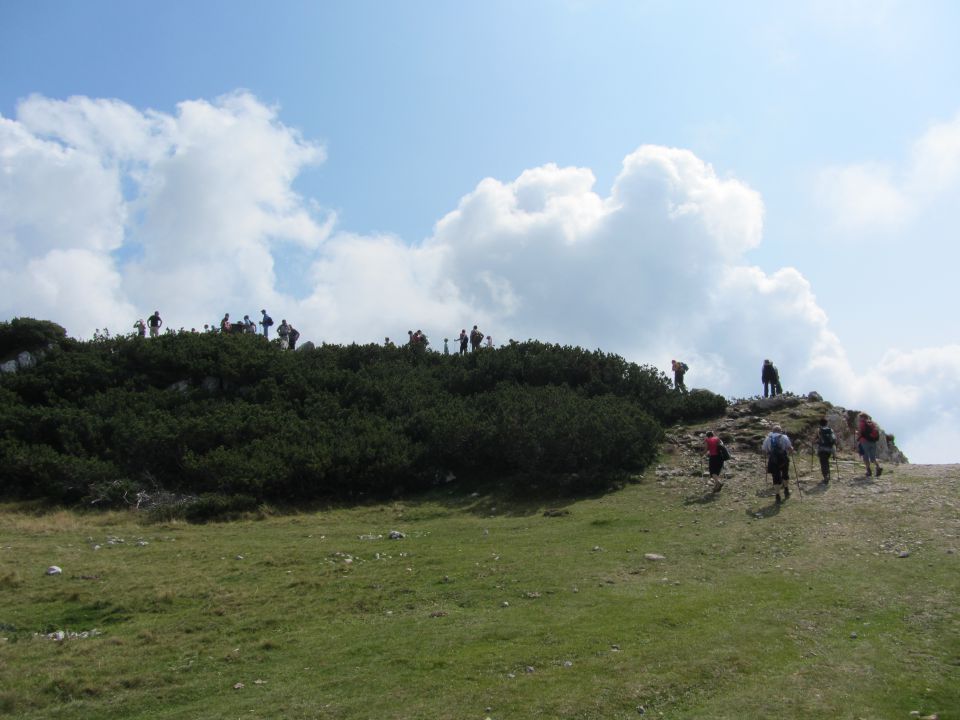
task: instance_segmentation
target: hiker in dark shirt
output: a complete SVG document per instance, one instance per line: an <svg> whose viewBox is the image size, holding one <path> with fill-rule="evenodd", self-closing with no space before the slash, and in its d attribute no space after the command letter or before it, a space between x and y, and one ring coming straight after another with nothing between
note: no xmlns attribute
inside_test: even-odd
<svg viewBox="0 0 960 720"><path fill-rule="evenodd" d="M830 483L830 460L835 451L836 445L836 437L834 431L830 427L826 418L821 418L819 422L819 427L815 440L817 453L820 464L821 472L824 484Z"/></svg>
<svg viewBox="0 0 960 720"><path fill-rule="evenodd" d="M464 328L462 329L459 338L459 352L461 356L467 353L469 338Z"/></svg>
<svg viewBox="0 0 960 720"><path fill-rule="evenodd" d="M779 374L778 370L769 359L765 359L763 363L761 377L764 388L764 398L770 395L774 396L782 394L782 387L780 383Z"/></svg>
<svg viewBox="0 0 960 720"><path fill-rule="evenodd" d="M159 333L159 329L163 323L157 310L154 314L150 316L147 322L149 326L149 331L150 337L157 337Z"/></svg>

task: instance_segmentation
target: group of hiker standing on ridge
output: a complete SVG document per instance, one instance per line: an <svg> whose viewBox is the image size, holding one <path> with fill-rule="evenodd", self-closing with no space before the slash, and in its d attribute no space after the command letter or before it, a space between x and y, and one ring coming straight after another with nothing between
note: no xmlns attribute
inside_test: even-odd
<svg viewBox="0 0 960 720"><path fill-rule="evenodd" d="M219 332L225 334L258 334L257 325L262 326L262 334L264 338L269 339L269 330L275 323L266 310L261 309L262 319L258 322L253 321L248 315L244 315L243 320L237 322L231 321L229 313L225 313L219 324L219 330L216 324L206 324L202 327L204 332ZM149 337L157 337L163 322L158 309L145 321L139 318L133 325L139 337L145 337L149 329ZM282 349L295 349L301 333L284 319L277 328L277 335ZM197 332L195 328L191 332Z"/></svg>

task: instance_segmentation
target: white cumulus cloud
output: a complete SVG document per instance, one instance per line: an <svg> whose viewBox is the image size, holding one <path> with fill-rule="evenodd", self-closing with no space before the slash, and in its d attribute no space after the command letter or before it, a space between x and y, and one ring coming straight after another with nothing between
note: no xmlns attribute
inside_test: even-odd
<svg viewBox="0 0 960 720"><path fill-rule="evenodd" d="M960 194L960 113L948 121L934 124L910 146L903 168L881 163L862 163L824 168L817 179L817 197L834 224L855 239L873 232L903 228L939 203L944 201L955 207Z"/></svg>

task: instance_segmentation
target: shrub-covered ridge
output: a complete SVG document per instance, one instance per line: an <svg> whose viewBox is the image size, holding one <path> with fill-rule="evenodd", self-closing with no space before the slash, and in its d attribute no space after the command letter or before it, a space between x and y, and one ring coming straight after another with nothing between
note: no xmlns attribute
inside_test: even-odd
<svg viewBox="0 0 960 720"><path fill-rule="evenodd" d="M142 488L196 494L213 493L276 501L389 494L421 489L449 477L514 477L519 482L581 490L643 469L654 459L664 423L713 417L724 413L725 399L707 391L676 393L663 373L610 354L531 341L462 356L447 356L417 348L335 344L288 353L259 336L182 333L151 339L100 336L89 342L63 339L37 368L0 380L0 464L4 469L2 493L9 497L37 497L67 503L99 499L105 504L131 498ZM0 324L1 342L12 324Z"/></svg>

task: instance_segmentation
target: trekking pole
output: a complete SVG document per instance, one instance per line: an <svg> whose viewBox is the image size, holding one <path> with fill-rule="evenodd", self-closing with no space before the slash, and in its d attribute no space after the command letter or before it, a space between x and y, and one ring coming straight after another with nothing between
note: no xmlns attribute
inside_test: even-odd
<svg viewBox="0 0 960 720"><path fill-rule="evenodd" d="M837 478L838 482L840 479L840 474L838 457L838 453L836 452L836 448L834 448L835 470L836 468Z"/></svg>
<svg viewBox="0 0 960 720"><path fill-rule="evenodd" d="M802 488L800 484L799 476L796 462L793 465L795 474L796 482L801 499L803 498Z"/></svg>

